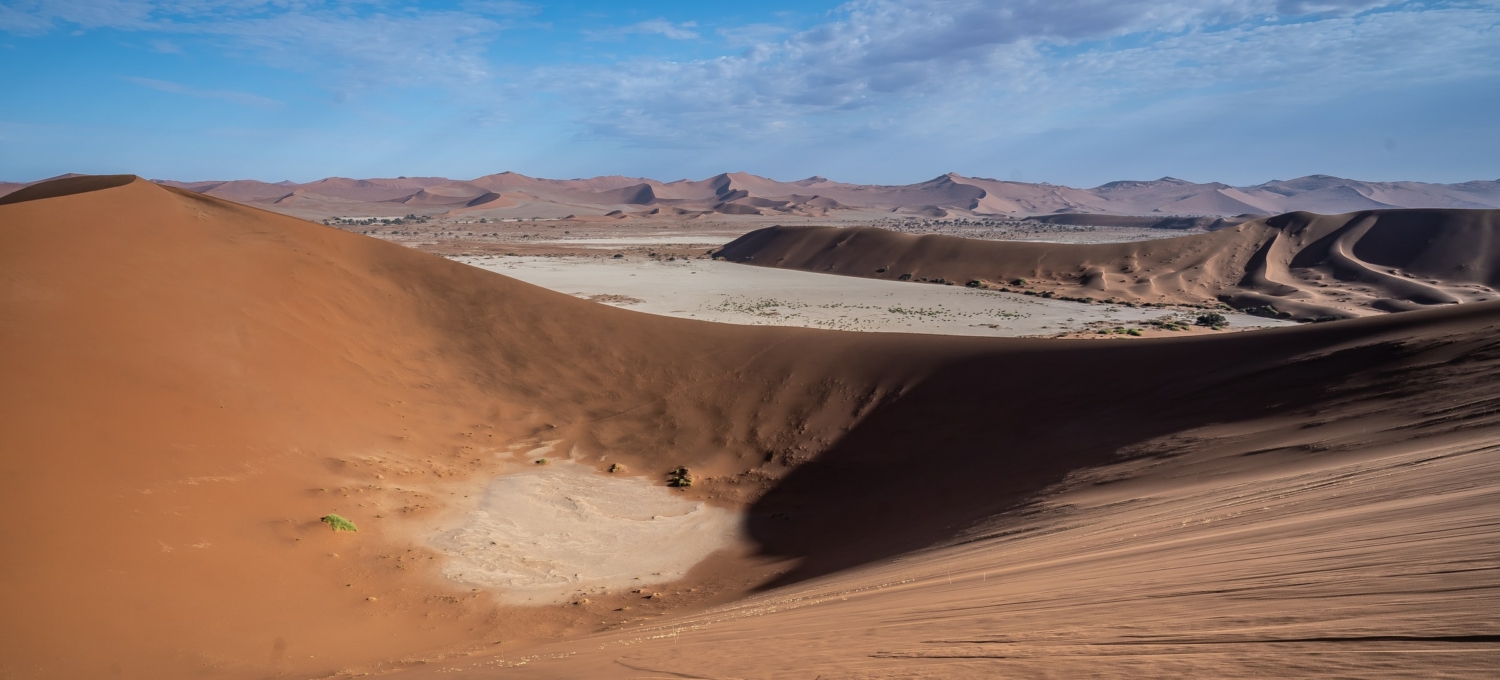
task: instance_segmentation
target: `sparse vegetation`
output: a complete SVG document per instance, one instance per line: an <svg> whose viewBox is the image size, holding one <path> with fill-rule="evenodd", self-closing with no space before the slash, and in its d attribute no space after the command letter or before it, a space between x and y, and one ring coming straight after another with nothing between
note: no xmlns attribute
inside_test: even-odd
<svg viewBox="0 0 1500 680"><path fill-rule="evenodd" d="M625 469L623 465L616 463L608 467L608 472L613 474L614 473L622 472Z"/></svg>
<svg viewBox="0 0 1500 680"><path fill-rule="evenodd" d="M683 488L692 487L693 479L686 467L679 467L668 473L668 486Z"/></svg>
<svg viewBox="0 0 1500 680"><path fill-rule="evenodd" d="M1227 325L1228 321L1227 317L1223 314L1216 312L1207 312L1197 316L1196 320L1196 324L1200 326L1219 327Z"/></svg>
<svg viewBox="0 0 1500 680"><path fill-rule="evenodd" d="M541 458L534 461L534 464L539 465L547 465L551 462L546 458Z"/></svg>
<svg viewBox="0 0 1500 680"><path fill-rule="evenodd" d="M358 530L355 524L349 520L336 514L330 514L320 518L321 521L329 525L333 531L338 532L338 531L357 532Z"/></svg>

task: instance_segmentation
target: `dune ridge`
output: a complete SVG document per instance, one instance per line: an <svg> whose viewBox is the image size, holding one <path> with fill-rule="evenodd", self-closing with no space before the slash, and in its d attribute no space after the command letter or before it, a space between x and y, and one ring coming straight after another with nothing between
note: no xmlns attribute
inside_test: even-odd
<svg viewBox="0 0 1500 680"><path fill-rule="evenodd" d="M1493 236L1500 227L1500 210L1381 210L1335 215L1293 213L1251 221L1212 232L1144 242L1109 244L1058 244L975 240L943 235L908 235L870 227L851 228L780 226L754 231L722 247L714 256L741 263L895 280L937 280L1132 303L1227 303L1239 309L1257 309L1301 320L1340 318L1496 299L1495 286L1500 285L1500 254Z"/></svg>
<svg viewBox="0 0 1500 680"><path fill-rule="evenodd" d="M0 392L0 509L25 520L0 527L7 577L0 585L0 654L8 671L32 677L323 676L404 669L403 675L554 677L834 672L898 673L913 677L991 677L1001 671L1128 672L1149 657L1187 674L1236 675L1224 655L1180 655L1178 646L1111 660L1077 654L1143 632L1182 645L1190 634L1312 640L1359 634L1380 651L1377 663L1341 654L1284 655L1246 647L1247 672L1389 674L1436 668L1483 677L1498 584L1475 565L1494 558L1495 413L1500 303L1470 304L1235 336L1092 343L872 334L710 324L638 314L562 295L406 248L192 192L137 180L0 206L0 361L8 378ZM746 513L755 559L728 556L657 601L627 594L569 607L513 608L441 576L441 555L420 547L419 531L514 460L543 445L577 462L654 479L680 465L698 476L684 496ZM1306 218L1316 244L1357 231L1352 257L1382 262L1384 228ZM1481 637L1442 656L1407 653L1394 638L1431 639ZM356 522L359 533L334 533L316 519L333 511ZM1011 634L1018 655L975 651ZM1447 262L1421 253L1401 266L1420 272ZM1273 588L1254 600L1237 597L1233 582ZM1237 566L1221 569L1197 561L1208 554ZM1345 605L1307 611L1307 597ZM1150 537L1122 554L1125 535ZM1236 611L1239 623L1204 617Z"/></svg>
<svg viewBox="0 0 1500 680"><path fill-rule="evenodd" d="M698 219L717 216L819 217L834 216L868 220L883 217L943 219L1039 217L1058 223L1108 225L1111 217L1133 217L1159 229L1203 226L1167 218L1195 217L1212 226L1215 218L1239 218L1302 211L1327 214L1395 208L1500 209L1500 181L1474 181L1456 184L1409 182L1369 182L1317 175L1240 187L1214 182L1196 183L1170 177L1146 181L1114 181L1090 189L949 174L909 185L867 185L838 182L817 176L789 183L742 172L722 173L703 180L662 181L646 178L614 176L560 180L503 172L464 181L437 177L412 177L357 179L334 177L304 183L246 180L185 182L160 179L159 183L314 219L353 215L398 217L414 209L426 216L510 218L600 216L616 210L645 219ZM508 205L493 205L477 212L462 201L444 199L456 187L471 198L487 191L519 199ZM27 183L0 183L0 195L22 188Z"/></svg>

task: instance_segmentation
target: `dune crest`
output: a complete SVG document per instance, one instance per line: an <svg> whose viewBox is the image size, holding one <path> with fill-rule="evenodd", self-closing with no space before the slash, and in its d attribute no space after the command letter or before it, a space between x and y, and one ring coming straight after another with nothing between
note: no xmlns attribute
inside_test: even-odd
<svg viewBox="0 0 1500 680"><path fill-rule="evenodd" d="M1126 675L1163 667L1194 676L1341 674L1365 677L1425 668L1480 678L1493 669L1497 596L1495 499L1500 303L1467 304L1256 333L1110 343L872 334L719 325L638 314L556 293L388 243L140 179L116 186L0 206L0 463L0 510L18 520L0 526L7 578L0 581L0 659L27 678L319 677L400 670L417 677L613 677L847 673L977 677L1050 673ZM496 477L537 454L660 486L681 465L695 478L676 498L746 513L745 536L759 555L716 554L651 594L609 591L560 606L520 607L444 575L444 553L424 544L424 529L471 506ZM1483 230L1455 230L1417 253L1368 217L1287 217L1288 244L1265 250L1264 286L1290 285L1305 253L1322 267L1389 266L1418 275L1451 266L1444 243L1473 245ZM1261 251L1249 230L1212 232L1246 262ZM804 230L810 254L858 245ZM1215 261L1206 239L1162 262ZM1140 267L1155 250L1124 243L1120 263ZM337 513L359 529L335 533L318 518ZM1180 274L1181 291L1207 289L1211 280Z"/></svg>
<svg viewBox="0 0 1500 680"><path fill-rule="evenodd" d="M1137 303L1227 303L1241 309L1258 309L1301 320L1316 320L1496 299L1500 278L1500 249L1493 235L1500 229L1500 210L1381 210L1339 215L1289 214L1247 222L1208 233L1143 242L1110 244L1060 244L972 240L942 235L913 236L874 228L774 227L754 231L725 246L714 255L735 262L894 280L933 279L1055 294Z"/></svg>
<svg viewBox="0 0 1500 680"><path fill-rule="evenodd" d="M950 174L907 185L870 185L843 183L816 176L790 183L743 172L722 173L702 180L661 181L649 178L610 176L558 180L504 172L463 181L437 177L410 177L357 179L334 177L303 183L289 182L156 180L162 184L316 219L356 215L398 217L413 209L431 217L463 202L446 200L455 187L472 198L486 192L530 197L509 205L494 204L477 211L463 208L466 218L556 218L564 215L599 216L619 209L639 218L688 219L719 216L843 217L868 221L891 216L938 219L1034 217L1069 224L1105 225L1122 216L1156 228L1188 228L1196 218L1203 222L1302 211L1327 214L1397 208L1450 209L1500 209L1500 181L1474 181L1457 184L1410 182L1369 182L1319 175L1238 187L1216 182L1199 183L1168 177L1148 181L1121 180L1088 189ZM24 188L28 183L0 183L0 195ZM812 193L826 205L811 205L802 199Z"/></svg>
<svg viewBox="0 0 1500 680"><path fill-rule="evenodd" d="M0 196L0 205L4 205L103 190L125 185L140 179L134 175L106 175L102 176L78 175L27 186L10 193Z"/></svg>

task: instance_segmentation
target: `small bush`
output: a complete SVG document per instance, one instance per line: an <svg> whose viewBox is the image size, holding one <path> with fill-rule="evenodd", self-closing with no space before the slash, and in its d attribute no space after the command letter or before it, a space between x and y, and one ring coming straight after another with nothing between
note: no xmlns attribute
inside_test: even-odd
<svg viewBox="0 0 1500 680"><path fill-rule="evenodd" d="M912 273L904 273L898 277L898 280L903 281L908 281L912 279Z"/></svg>
<svg viewBox="0 0 1500 680"><path fill-rule="evenodd" d="M534 464L539 465L547 465L551 462L545 458L541 458L534 461Z"/></svg>
<svg viewBox="0 0 1500 680"><path fill-rule="evenodd" d="M1126 334L1131 336L1140 337L1143 333L1139 330L1141 329L1131 328L1126 330Z"/></svg>
<svg viewBox="0 0 1500 680"><path fill-rule="evenodd" d="M888 267L887 267L881 266L883 267L879 267L876 271L878 273L884 273L888 271Z"/></svg>
<svg viewBox="0 0 1500 680"><path fill-rule="evenodd" d="M608 468L608 472L613 473L620 472L624 470L624 466L617 463L615 463Z"/></svg>
<svg viewBox="0 0 1500 680"><path fill-rule="evenodd" d="M1222 326L1227 324L1227 317L1223 314L1216 312L1209 312L1198 315L1196 319L1196 324L1200 326Z"/></svg>
<svg viewBox="0 0 1500 680"><path fill-rule="evenodd" d="M983 281L977 280L971 280L964 285L970 288L980 288L984 287Z"/></svg>
<svg viewBox="0 0 1500 680"><path fill-rule="evenodd" d="M357 527L351 521L336 514L330 514L320 518L320 521L330 525L331 529L336 532L340 531L357 532Z"/></svg>
<svg viewBox="0 0 1500 680"><path fill-rule="evenodd" d="M682 488L691 487L693 479L686 467L680 467L668 473L668 486Z"/></svg>
<svg viewBox="0 0 1500 680"><path fill-rule="evenodd" d="M1020 286L1024 286L1028 283L1026 279L1022 278L1018 278L1011 281L1012 285Z"/></svg>

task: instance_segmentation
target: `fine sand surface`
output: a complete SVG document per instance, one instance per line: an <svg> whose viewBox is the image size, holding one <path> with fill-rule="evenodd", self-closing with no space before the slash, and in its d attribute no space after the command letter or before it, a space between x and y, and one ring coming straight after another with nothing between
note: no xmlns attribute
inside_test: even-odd
<svg viewBox="0 0 1500 680"><path fill-rule="evenodd" d="M722 248L715 256L737 262L889 280L935 278L1000 287L1011 286L1104 300L1183 303L1226 302L1240 309L1257 309L1297 320L1325 320L1500 299L1500 239L1500 210L1376 210L1329 216L1293 212L1207 233L1135 243L1049 244L974 240L941 235L914 236L876 228L772 227L749 233Z"/></svg>
<svg viewBox="0 0 1500 680"><path fill-rule="evenodd" d="M705 323L600 305L393 244L129 177L122 182L69 181L0 208L0 509L13 520L0 527L0 674L23 678L670 677L800 678L1185 677L1492 677L1500 651L1500 457L1500 303L1484 302L1263 331L1102 342L872 333ZM685 541L709 555L641 540L623 568L557 528L711 515L739 516L737 537ZM476 559L509 573L533 551L553 563L503 583L465 583L441 543L463 530ZM516 590L570 569L583 598L547 605L515 605ZM684 577L642 588L582 581L646 569ZM483 533L535 547L488 554ZM355 522L358 532L334 532L318 519L333 512ZM664 486L676 467L691 469L691 488Z"/></svg>
<svg viewBox="0 0 1500 680"><path fill-rule="evenodd" d="M1156 331L1148 322L1165 320L1192 326L1201 310L1189 308L1152 308L1089 304L963 287L874 280L742 265L719 260L573 257L455 257L459 261L557 291L640 312L723 323L871 331L1007 337L1091 333L1098 329L1132 328L1155 334L1186 334L1182 331ZM1293 322L1230 313L1228 329L1237 330L1285 326ZM1111 333L1112 340L1130 337ZM1212 332L1202 327L1187 332Z"/></svg>

